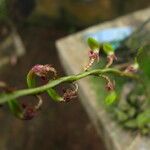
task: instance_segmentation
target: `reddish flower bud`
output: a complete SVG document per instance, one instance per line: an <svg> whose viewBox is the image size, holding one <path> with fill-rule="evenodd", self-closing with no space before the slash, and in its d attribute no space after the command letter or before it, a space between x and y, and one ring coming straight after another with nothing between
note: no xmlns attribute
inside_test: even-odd
<svg viewBox="0 0 150 150"><path fill-rule="evenodd" d="M88 70L93 64L96 60L98 63L99 59L99 51L94 51L90 50L88 56L89 54L89 63L84 67L84 71Z"/></svg>
<svg viewBox="0 0 150 150"><path fill-rule="evenodd" d="M36 75L44 79L45 79L45 78L48 74L49 72L53 72L55 77L57 76L57 72L56 71L51 65L47 64L48 65L36 65L31 69L31 73L32 72Z"/></svg>
<svg viewBox="0 0 150 150"><path fill-rule="evenodd" d="M107 91L111 91L115 89L115 81L112 82L108 76L104 75L100 75L100 77L104 78L106 81L106 86L105 87Z"/></svg>
<svg viewBox="0 0 150 150"><path fill-rule="evenodd" d="M38 99L38 103L37 104L33 106L29 106L28 104L24 102L20 105L22 105L23 113L23 114L21 118L21 119L26 120L30 120L34 117L35 117L38 111L41 107L43 103L42 99L40 95L36 95L36 96Z"/></svg>
<svg viewBox="0 0 150 150"><path fill-rule="evenodd" d="M63 98L65 102L69 102L71 100L77 97L77 92L71 89L67 89L64 94L63 97Z"/></svg>
<svg viewBox="0 0 150 150"><path fill-rule="evenodd" d="M88 56L89 54L89 59L94 59L98 61L99 59L99 52L98 51L94 51L90 50Z"/></svg>
<svg viewBox="0 0 150 150"><path fill-rule="evenodd" d="M110 81L108 83L107 81L106 87L105 87L107 91L111 91L115 89L115 83Z"/></svg>
<svg viewBox="0 0 150 150"><path fill-rule="evenodd" d="M54 79L57 75L57 71L56 73L55 67L54 69L51 65L47 64L48 65L35 65L29 72L27 76L27 84L29 88L35 87L36 86L35 77L36 76L40 77L42 79L47 82L48 76L49 73L52 72L54 76Z"/></svg>
<svg viewBox="0 0 150 150"><path fill-rule="evenodd" d="M34 117L36 116L36 110L35 109L31 107L28 107L24 109L23 116L23 120L30 120Z"/></svg>
<svg viewBox="0 0 150 150"><path fill-rule="evenodd" d="M126 68L124 72L129 73L136 73L138 70L139 66L136 62L135 64L130 65Z"/></svg>
<svg viewBox="0 0 150 150"><path fill-rule="evenodd" d="M21 105L24 110L27 106L27 103L23 102Z"/></svg>
<svg viewBox="0 0 150 150"><path fill-rule="evenodd" d="M74 89L69 89L63 90L64 92L63 98L65 102L68 102L73 99L77 97L78 86L79 85L75 84L74 83L75 87Z"/></svg>

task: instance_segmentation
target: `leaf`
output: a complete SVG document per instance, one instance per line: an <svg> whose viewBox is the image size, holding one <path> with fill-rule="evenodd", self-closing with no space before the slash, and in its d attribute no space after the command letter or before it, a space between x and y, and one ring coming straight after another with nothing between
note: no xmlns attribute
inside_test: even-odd
<svg viewBox="0 0 150 150"><path fill-rule="evenodd" d="M63 97L59 96L57 92L55 92L57 91L51 88L47 90L48 95L55 101L58 102L63 101Z"/></svg>
<svg viewBox="0 0 150 150"><path fill-rule="evenodd" d="M147 126L146 128L142 128L141 131L143 135L148 135L150 132L150 130Z"/></svg>
<svg viewBox="0 0 150 150"><path fill-rule="evenodd" d="M91 37L87 39L88 46L92 49L91 50L95 51L99 50L100 45L98 41L93 38L91 38Z"/></svg>
<svg viewBox="0 0 150 150"><path fill-rule="evenodd" d="M130 128L134 129L138 127L136 119L132 119L132 120L127 121L123 124L126 128Z"/></svg>
<svg viewBox="0 0 150 150"><path fill-rule="evenodd" d="M138 125L140 128L146 126L144 125L148 125L150 122L150 110L147 110L137 116L137 121Z"/></svg>
<svg viewBox="0 0 150 150"><path fill-rule="evenodd" d="M114 53L114 49L110 43L104 43L103 46L103 51L108 55L112 53Z"/></svg>
<svg viewBox="0 0 150 150"><path fill-rule="evenodd" d="M12 113L17 117L21 118L23 114L22 108L21 107L17 101L18 100L9 100L8 103L9 108Z"/></svg>
<svg viewBox="0 0 150 150"><path fill-rule="evenodd" d="M143 47L140 47L138 50L136 57L136 58L142 53L143 49Z"/></svg>
<svg viewBox="0 0 150 150"><path fill-rule="evenodd" d="M27 75L27 79L25 80L27 80L27 84L29 88L35 87L35 82L36 84L35 79L35 75L31 72L30 71Z"/></svg>
<svg viewBox="0 0 150 150"><path fill-rule="evenodd" d="M127 112L128 117L133 117L136 113L136 109L133 107L129 107L129 108Z"/></svg>
<svg viewBox="0 0 150 150"><path fill-rule="evenodd" d="M113 109L115 110L115 112L117 119L121 122L123 122L127 120L128 118L127 114L123 111L117 108Z"/></svg>
<svg viewBox="0 0 150 150"><path fill-rule="evenodd" d="M116 101L117 97L117 95L115 91L111 91L107 96L105 99L105 104L107 105L111 105Z"/></svg>
<svg viewBox="0 0 150 150"><path fill-rule="evenodd" d="M150 79L150 66L149 68L150 62L150 45L148 45L144 46L144 47L139 49L138 51L137 58L136 59L138 63L141 70L143 70L144 74Z"/></svg>

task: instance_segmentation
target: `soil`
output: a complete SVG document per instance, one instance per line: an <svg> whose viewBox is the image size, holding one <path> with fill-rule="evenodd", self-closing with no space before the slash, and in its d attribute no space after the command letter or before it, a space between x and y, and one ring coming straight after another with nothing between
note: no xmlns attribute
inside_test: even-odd
<svg viewBox="0 0 150 150"><path fill-rule="evenodd" d="M40 113L32 120L24 122L17 119L10 114L5 106L0 109L0 123L1 121L0 130L0 149L13 150L91 150L103 150L105 149L103 144L80 102L80 100L76 99L69 103L62 104L56 103L50 100L51 99L44 94L44 104L42 109ZM27 27L23 27L19 29L21 35L27 51L25 56L21 58L18 62L16 66L7 66L0 74L0 79L8 82L11 86L15 86L17 88L26 88L25 77L29 69L35 64L52 64L58 71L59 76L65 75L63 68L60 63L55 46L55 40L67 34L60 30L50 27ZM33 97L26 97L25 100L31 101Z"/></svg>

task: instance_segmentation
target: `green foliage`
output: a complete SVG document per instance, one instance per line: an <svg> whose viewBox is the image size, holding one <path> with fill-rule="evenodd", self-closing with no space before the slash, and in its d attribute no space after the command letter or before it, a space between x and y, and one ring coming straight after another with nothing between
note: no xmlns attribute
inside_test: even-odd
<svg viewBox="0 0 150 150"><path fill-rule="evenodd" d="M128 118L127 114L119 109L120 108L115 108L114 111L118 121L121 122L126 121Z"/></svg>
<svg viewBox="0 0 150 150"><path fill-rule="evenodd" d="M137 127L137 120L135 119L131 119L133 120L128 120L125 122L124 122L123 126L127 128L133 129L137 129L138 125Z"/></svg>
<svg viewBox="0 0 150 150"><path fill-rule="evenodd" d="M107 107L114 115L115 120L119 120L117 121L124 127L130 129L138 130L140 133L145 134L149 134L150 132L150 126L149 128L150 122L150 110L149 112L150 104L150 96L149 92L150 86L150 66L149 68L150 60L150 46L146 45L139 49L134 62L130 65L132 66L131 71L136 72L140 78L140 82L134 82L130 81L130 84L134 85L134 88L128 93L130 94L125 95L123 99L121 99L120 94L121 96L124 92L122 87L129 81L120 77L119 78L115 76L116 87L115 90L117 93L117 95L112 92L102 92L102 94L97 98L101 100L104 99L104 104L110 106L108 107ZM103 46L103 51L108 55L115 52L114 51L114 50L110 43L105 43L101 46ZM95 82L92 79L92 82L94 82L94 86L96 87L97 95L99 95L99 91L102 91L103 86L103 82L99 81ZM105 62L102 56L101 58L101 65L104 61ZM96 68L100 68L101 66L100 65ZM133 59L134 61L134 55L133 57L132 55ZM117 101L115 100L120 99ZM111 105L114 104L116 105Z"/></svg>
<svg viewBox="0 0 150 150"><path fill-rule="evenodd" d="M47 90L48 95L55 101L58 102L63 101L63 97L59 96L57 92L55 92L57 91L51 88Z"/></svg>
<svg viewBox="0 0 150 150"><path fill-rule="evenodd" d="M35 83L35 78L36 76L31 72L30 71L27 75L27 84L29 88L35 87L36 83L35 85L36 81Z"/></svg>
<svg viewBox="0 0 150 150"><path fill-rule="evenodd" d="M103 51L108 55L114 53L114 49L110 43L104 43L103 46Z"/></svg>
<svg viewBox="0 0 150 150"><path fill-rule="evenodd" d="M0 0L0 20L6 19L8 16L8 11L6 5L7 7L6 0Z"/></svg>
<svg viewBox="0 0 150 150"><path fill-rule="evenodd" d="M116 102L117 98L117 95L115 91L110 91L106 97L105 100L105 104L107 105L111 105Z"/></svg>
<svg viewBox="0 0 150 150"><path fill-rule="evenodd" d="M16 101L18 100L10 100L9 102L8 100L8 105L10 109L10 110L16 117L21 118L22 118L22 109L18 102Z"/></svg>
<svg viewBox="0 0 150 150"><path fill-rule="evenodd" d="M150 62L150 45L147 45L143 47L144 48L139 49L137 56L137 61L139 64L141 71L142 69L144 73L150 80L150 66L149 68Z"/></svg>
<svg viewBox="0 0 150 150"><path fill-rule="evenodd" d="M92 49L91 50L95 51L99 50L100 45L98 41L93 38L91 38L91 37L87 39L88 46Z"/></svg>
<svg viewBox="0 0 150 150"><path fill-rule="evenodd" d="M137 123L140 129L141 128L142 128L146 126L150 123L150 110L145 110L144 112L140 113L137 117Z"/></svg>

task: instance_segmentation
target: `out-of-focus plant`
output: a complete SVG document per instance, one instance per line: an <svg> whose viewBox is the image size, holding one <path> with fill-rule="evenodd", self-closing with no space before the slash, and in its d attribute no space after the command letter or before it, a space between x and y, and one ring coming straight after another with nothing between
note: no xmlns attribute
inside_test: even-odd
<svg viewBox="0 0 150 150"><path fill-rule="evenodd" d="M0 20L7 20L8 18L8 13L7 4L6 0L0 0Z"/></svg>
<svg viewBox="0 0 150 150"><path fill-rule="evenodd" d="M150 92L149 94L150 86L150 70L149 66L150 60L150 46L148 45L146 45L142 47L144 48L140 48L135 58L135 62L134 68L140 68L136 74L139 76L140 82L131 81L126 84L124 84L128 86L124 86L124 90L122 92L123 97L122 99L124 100L119 101L115 108L113 109L115 116L120 123L126 128L131 129L136 131L138 130L143 134L149 134L150 132L150 110L149 112L150 106ZM127 69L127 71L133 71L133 66L129 66Z"/></svg>
<svg viewBox="0 0 150 150"><path fill-rule="evenodd" d="M150 77L150 71L148 66L147 68L147 64L150 64L150 59L142 59L144 54L144 57L149 57L147 48L140 48L132 64L128 65L126 68L120 69L112 66L113 62L117 60L113 47L108 43L101 44L93 38L88 38L87 42L90 48L89 53L89 62L84 68L83 72L79 73L79 74L62 77L58 78L57 72L53 66L48 64L44 65L40 65L38 64L31 68L31 69L27 75L27 84L28 88L20 90L15 90L11 88L4 82L0 82L1 93L0 94L0 103L2 106L5 102L9 107L12 113L17 117L24 120L28 120L33 118L35 116L42 106L43 102L41 94L46 93L56 102L68 102L77 96L78 86L76 81L77 81L88 76L92 76L104 79L105 83L105 88L108 94L105 99L105 104L110 105L114 104L118 98L118 94L115 88L115 81L110 78L113 76L118 76L124 78L129 78L130 80L134 80L141 85L145 86L144 79ZM150 118L149 111L142 110L140 114L134 117L134 121L130 122L124 122L130 126L135 125L137 129L144 129L145 131L149 129ZM16 99L28 95L37 97L37 102L35 105L31 105L23 103L21 103ZM100 60L101 53L105 53L107 58L106 64L103 68L91 69L91 66L95 63L99 62ZM61 95L57 92L56 87L63 83L68 83L72 85L72 88L63 90L63 95ZM118 116L122 119L126 119L126 115L122 111L120 112L116 109ZM46 83L42 85L37 85L37 77L44 81ZM147 96L148 99L150 97L145 94L146 92L149 96L149 93L147 90L148 87L145 87L145 91L144 96ZM143 75L143 79L141 78L141 74ZM139 67L141 69L139 72ZM52 78L49 77L52 75ZM129 114L132 115L132 112ZM134 110L133 113L134 115Z"/></svg>

